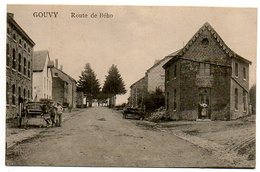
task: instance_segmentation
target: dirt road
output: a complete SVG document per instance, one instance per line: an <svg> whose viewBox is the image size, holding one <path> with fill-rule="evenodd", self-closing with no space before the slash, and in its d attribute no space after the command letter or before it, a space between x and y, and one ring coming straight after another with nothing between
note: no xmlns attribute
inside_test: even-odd
<svg viewBox="0 0 260 172"><path fill-rule="evenodd" d="M37 137L33 139L25 141L12 148L7 150L6 165L14 165L69 166L107 166L136 167L227 167L229 165L212 156L211 153L173 135L169 132L165 131L146 130L140 127L132 120L123 119L121 113L102 107L88 109L72 117L64 123L62 127L56 128L50 128L45 130Z"/></svg>

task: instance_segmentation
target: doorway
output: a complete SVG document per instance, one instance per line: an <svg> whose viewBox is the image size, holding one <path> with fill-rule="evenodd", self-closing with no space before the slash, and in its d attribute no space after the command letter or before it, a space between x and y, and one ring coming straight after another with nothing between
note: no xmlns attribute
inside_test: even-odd
<svg viewBox="0 0 260 172"><path fill-rule="evenodd" d="M198 118L201 119L210 119L211 115L210 116L211 102L211 96L210 92L211 92L210 88L199 88L199 94L198 111Z"/></svg>

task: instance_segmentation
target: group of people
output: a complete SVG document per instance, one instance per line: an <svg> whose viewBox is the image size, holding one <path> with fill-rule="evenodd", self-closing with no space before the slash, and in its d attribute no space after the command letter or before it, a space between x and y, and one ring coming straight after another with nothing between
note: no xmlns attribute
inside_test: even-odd
<svg viewBox="0 0 260 172"><path fill-rule="evenodd" d="M54 103L48 108L49 109L44 111L45 114L49 114L49 118L48 116L44 118L47 124L47 126L52 126L52 127L54 126L61 127L62 117L63 108L60 103L54 104Z"/></svg>

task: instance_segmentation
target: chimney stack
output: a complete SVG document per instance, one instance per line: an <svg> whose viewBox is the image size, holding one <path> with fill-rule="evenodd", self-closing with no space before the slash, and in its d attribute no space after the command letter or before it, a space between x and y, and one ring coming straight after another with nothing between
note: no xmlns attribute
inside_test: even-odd
<svg viewBox="0 0 260 172"><path fill-rule="evenodd" d="M62 72L63 69L63 65L60 65L60 69Z"/></svg>
<svg viewBox="0 0 260 172"><path fill-rule="evenodd" d="M58 70L58 59L55 59L55 66Z"/></svg>

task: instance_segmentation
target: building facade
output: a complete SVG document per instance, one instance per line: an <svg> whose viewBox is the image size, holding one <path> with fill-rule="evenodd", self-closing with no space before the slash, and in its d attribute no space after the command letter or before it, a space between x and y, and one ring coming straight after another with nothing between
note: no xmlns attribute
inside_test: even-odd
<svg viewBox="0 0 260 172"><path fill-rule="evenodd" d="M175 120L185 119L192 120L198 119L225 120L237 119L248 114L248 102L249 80L249 66L251 62L240 56L231 50L224 42L215 30L206 22L184 47L176 53L170 55L171 59L164 66L166 78L165 81L166 105L167 113Z"/></svg>
<svg viewBox="0 0 260 172"><path fill-rule="evenodd" d="M144 77L140 79L137 82L133 83L130 87L130 96L129 101L130 101L129 103L131 107L143 107L143 103L145 94L147 91L147 77Z"/></svg>
<svg viewBox="0 0 260 172"><path fill-rule="evenodd" d="M19 112L20 103L25 100L29 102L32 98L32 75L33 53L33 48L35 44L33 41L21 27L14 19L14 15L11 13L7 13L7 27L6 50L6 114L8 118L16 117Z"/></svg>
<svg viewBox="0 0 260 172"><path fill-rule="evenodd" d="M51 68L53 76L52 81L52 97L53 101L61 103L64 107L66 107L75 108L76 106L77 93L76 92L76 80L71 77L60 69L57 68L57 65L54 66L56 67Z"/></svg>
<svg viewBox="0 0 260 172"><path fill-rule="evenodd" d="M49 53L47 50L42 50L44 51L35 51L33 57L34 62L33 65L33 98L35 101L39 101L41 99L52 99L52 73L51 68L54 67L54 63L50 60Z"/></svg>
<svg viewBox="0 0 260 172"><path fill-rule="evenodd" d="M165 86L165 72L162 66L169 61L171 57L170 56L166 56L166 57L160 60L155 61L154 65L146 71L147 83L147 89L149 93L155 92L155 90L159 88L163 92L164 92Z"/></svg>

